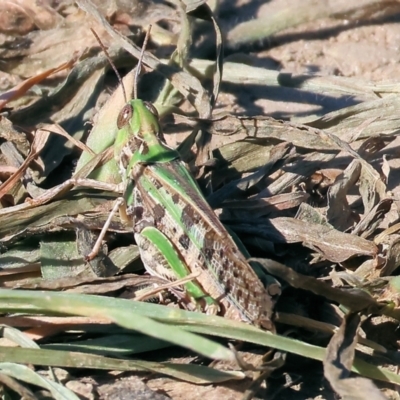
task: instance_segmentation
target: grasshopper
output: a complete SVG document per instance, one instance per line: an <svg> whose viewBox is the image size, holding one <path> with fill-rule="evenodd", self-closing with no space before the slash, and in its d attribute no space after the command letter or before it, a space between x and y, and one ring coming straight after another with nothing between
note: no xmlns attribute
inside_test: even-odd
<svg viewBox="0 0 400 400"><path fill-rule="evenodd" d="M271 320L274 304L272 298L234 241L204 198L198 185L187 169L178 152L167 145L164 140L157 110L153 104L137 98L137 80L144 51L148 37L148 30L136 72L134 88L134 99L127 102L118 115L117 122L118 131L114 145L114 157L119 167L124 188L124 197L116 203L102 232L106 231L112 215L119 208L123 217L132 223L135 240L139 248L141 258L146 270L153 275L173 281L186 278L192 274L196 276L195 280L185 283L185 289L191 299L208 313L213 314L220 313L232 319L243 320L268 330L275 330ZM89 259L97 250L93 249Z"/></svg>
<svg viewBox="0 0 400 400"><path fill-rule="evenodd" d="M150 103L139 99L135 99L128 102L120 112L117 121L118 132L115 144L115 158L118 163L125 186L124 197L127 217L132 218L134 234L144 266L149 273L172 280L183 278L192 273L197 273L196 280L185 284L186 291L195 300L205 302L205 311L209 313L221 312L230 318L244 320L269 330L274 329L271 320L274 302L236 244L204 198L198 185L187 169L178 152L167 146L164 141L156 108Z"/></svg>

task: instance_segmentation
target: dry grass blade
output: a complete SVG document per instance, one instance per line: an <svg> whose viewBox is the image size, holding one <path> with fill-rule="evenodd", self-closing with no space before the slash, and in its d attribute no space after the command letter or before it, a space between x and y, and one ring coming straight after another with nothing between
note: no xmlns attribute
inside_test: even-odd
<svg viewBox="0 0 400 400"><path fill-rule="evenodd" d="M56 134L64 137L74 144L75 146L83 151L85 151L92 155L92 156L95 155L94 151L84 143L80 142L82 141L77 140L66 131L59 125L53 124L49 125L45 125L41 127L41 131L45 131L47 132Z"/></svg>

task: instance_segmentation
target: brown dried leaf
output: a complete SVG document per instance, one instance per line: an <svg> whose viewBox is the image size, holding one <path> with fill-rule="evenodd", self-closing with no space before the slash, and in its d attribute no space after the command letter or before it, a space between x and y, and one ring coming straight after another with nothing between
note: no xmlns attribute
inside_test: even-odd
<svg viewBox="0 0 400 400"><path fill-rule="evenodd" d="M395 270L400 266L400 235L391 235L386 239L385 244L385 250L382 255L386 257L382 268L378 271L380 276L387 276L392 275Z"/></svg>
<svg viewBox="0 0 400 400"><path fill-rule="evenodd" d="M310 204L306 203L301 203L295 217L295 219L303 221L307 223L309 223L321 225L325 226L331 229L333 228L327 221L324 215L317 209L311 206Z"/></svg>
<svg viewBox="0 0 400 400"><path fill-rule="evenodd" d="M330 261L340 263L352 257L357 256L366 255L372 257L376 255L378 250L375 244L372 242L354 235L343 233L331 228L317 224L312 224L292 218L281 217L272 219L269 222L270 227L267 236L272 240L283 243L291 243L302 242L304 246L308 247L318 252L326 259Z"/></svg>
<svg viewBox="0 0 400 400"><path fill-rule="evenodd" d="M36 158L45 145L49 136L49 132L41 131L37 131L34 137L34 141L33 142L31 151L26 159L17 171L5 182L0 186L0 199L11 190L16 183L24 173L28 167L31 162Z"/></svg>
<svg viewBox="0 0 400 400"><path fill-rule="evenodd" d="M77 59L73 58L59 66L45 71L25 80L12 89L0 95L0 112L7 103L23 95L34 85L39 83L48 77L63 70L72 68L76 60Z"/></svg>
<svg viewBox="0 0 400 400"><path fill-rule="evenodd" d="M245 220L250 217L255 218L268 215L275 212L289 209L300 206L300 204L306 202L309 197L308 193L300 192L296 192L292 193L288 193L269 197L270 198L239 200L225 201L223 205L223 211L219 217L224 221L229 221L229 219L239 218L241 220ZM231 215L227 216L227 212L231 212ZM219 214L217 209L215 212Z"/></svg>
<svg viewBox="0 0 400 400"><path fill-rule="evenodd" d="M1 243L6 243L22 236L35 234L53 230L60 230L63 225L70 225L69 218L76 215L91 211L98 205L111 200L115 200L115 196L108 194L97 194L86 192L75 191L68 194L61 200L57 200L47 204L38 206L37 202L32 201L14 207L10 207L0 211L0 233ZM85 221L89 228L93 223L97 229L103 225L108 213L104 213L93 217L95 221ZM46 200L50 200L55 196L50 193L45 192L45 196L49 196ZM64 189L70 190L72 186L71 184ZM97 223L95 219L100 219ZM66 216L66 220L62 219Z"/></svg>
<svg viewBox="0 0 400 400"><path fill-rule="evenodd" d="M324 134L336 144L341 149L360 161L362 167L360 177L360 191L366 213L370 211L378 202L386 197L386 186L377 171L355 151L350 146L347 142L343 141L340 137L325 130Z"/></svg>
<svg viewBox="0 0 400 400"><path fill-rule="evenodd" d="M50 119L56 123L60 124L67 133L79 141L86 128L82 119L88 108L94 106L91 103L93 97L99 89L98 85L103 75L102 63L95 63L93 58L81 62L76 65L71 72L68 78L46 98L39 100L30 106L12 114L12 121L37 126L41 126L44 120ZM47 175L62 162L64 157L72 152L74 144L57 135L51 135L49 142L50 142L42 156ZM39 183L45 178L42 171L36 171L35 181ZM49 102L52 104L52 108L47 107Z"/></svg>
<svg viewBox="0 0 400 400"><path fill-rule="evenodd" d="M361 171L361 165L358 160L354 160L345 170L341 176L338 176L335 182L328 190L327 201L328 199L328 206L327 217L328 221L332 226L341 231L344 231L353 225L354 221L353 211L350 207L347 200L348 191L355 185L359 178Z"/></svg>
<svg viewBox="0 0 400 400"><path fill-rule="evenodd" d="M375 169L370 165L366 162L363 162L361 171L359 187L364 206L364 213L367 213L371 211L371 209L381 201L388 197L386 193L386 186L381 177Z"/></svg>
<svg viewBox="0 0 400 400"><path fill-rule="evenodd" d="M378 203L375 207L363 216L359 222L352 231L352 234L360 236L366 238L372 235L377 228L389 212L390 211L393 200L389 198L386 198Z"/></svg>
<svg viewBox="0 0 400 400"><path fill-rule="evenodd" d="M273 158L273 152L282 150L282 148L276 148L276 143L263 139L257 140L246 139L244 140L236 141L220 148L214 151L215 157L218 159L222 159L221 166L215 172L216 177L213 181L216 186L218 186L223 182L241 177L239 173L252 171L264 166L269 163L270 159Z"/></svg>
<svg viewBox="0 0 400 400"><path fill-rule="evenodd" d="M352 137L352 135L360 126L364 126L362 133L359 133L358 140L366 139L372 136L377 137L384 137L396 133L400 127L399 120L396 115L396 111L400 105L400 100L397 94L393 94L374 100L366 101L354 106L344 108L327 114L307 122L307 125L324 130L324 132L329 132L334 133L337 137L342 138ZM364 125L366 120L372 121L366 128Z"/></svg>
<svg viewBox="0 0 400 400"><path fill-rule="evenodd" d="M230 182L206 198L207 200L212 207L217 207L226 199L231 199L237 197L241 197L254 186L263 186L262 184L270 170L274 167L275 164L284 160L292 148L288 143L281 143L272 148L269 154L264 154L265 160L265 165L260 168L255 172L251 174ZM215 185L219 185L219 180L226 179L226 175L223 168L219 168L213 175L213 182ZM245 155L246 143L244 142L238 142L238 145L242 145L244 158L243 160L238 159L237 168L248 168L245 163L246 159ZM232 144L226 147L234 147Z"/></svg>
<svg viewBox="0 0 400 400"><path fill-rule="evenodd" d="M293 143L295 146L313 150L333 150L338 148L318 130L305 125L282 121L263 116L252 117L240 116L235 116L223 113L222 115L214 115L211 124L208 129L211 134L226 136L225 144L228 144L232 140L236 141L248 138L263 138L276 139L280 141Z"/></svg>
<svg viewBox="0 0 400 400"><path fill-rule="evenodd" d="M303 157L299 157L296 161L291 163L289 166L285 166L283 174L266 188L257 195L260 197L265 197L268 195L273 195L281 193L298 184L304 181L316 171L321 169L321 163L325 163L335 158L335 154L329 154L313 152L308 154Z"/></svg>
<svg viewBox="0 0 400 400"><path fill-rule="evenodd" d="M353 378L349 378L355 355L355 347L357 343L357 333L360 323L360 317L356 314L349 314L343 321L338 331L333 336L327 348L326 355L323 362L324 368L324 374L330 383L332 387L343 399L350 400L363 400L369 398L380 400L387 399L369 379L359 377Z"/></svg>

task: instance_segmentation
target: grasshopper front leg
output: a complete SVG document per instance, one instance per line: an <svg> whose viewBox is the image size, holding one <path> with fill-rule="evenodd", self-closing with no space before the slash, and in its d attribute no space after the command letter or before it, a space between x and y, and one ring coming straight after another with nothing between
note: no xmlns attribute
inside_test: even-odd
<svg viewBox="0 0 400 400"><path fill-rule="evenodd" d="M109 214L107 219L97 239L97 240L90 253L85 257L86 261L90 261L94 259L97 255L102 245L102 242L105 236L113 218L115 214L119 211L122 219L126 221L127 220L126 216L126 212L125 201L123 197L118 197L115 201L112 209Z"/></svg>

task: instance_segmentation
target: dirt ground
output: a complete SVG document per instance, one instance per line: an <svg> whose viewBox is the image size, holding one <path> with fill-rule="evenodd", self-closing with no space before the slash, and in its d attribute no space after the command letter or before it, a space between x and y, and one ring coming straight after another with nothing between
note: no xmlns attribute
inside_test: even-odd
<svg viewBox="0 0 400 400"><path fill-rule="evenodd" d="M254 65L295 75L312 74L323 76L336 76L351 77L370 82L397 81L399 77L399 43L400 35L399 14L394 5L391 9L388 4L397 2L381 2L381 7L378 5L370 17L365 19L325 18L303 23L296 27L284 30L259 43L250 53L250 60ZM353 104L354 99L333 99L310 93L300 92L271 88L262 93L248 92L249 101L248 110L236 109L236 112L262 113L278 118L293 119L312 114L321 114ZM270 18L288 8L295 9L302 3L288 0L273 0L268 2L260 1L239 2L240 13L235 13L225 20L223 8L221 12L223 28L231 29L233 25L241 22L246 18ZM334 2L315 2L315 4L332 3L331 7L343 8L345 1ZM363 1L356 3L362 7L362 3L372 3ZM227 8L232 6L225 1Z"/></svg>

